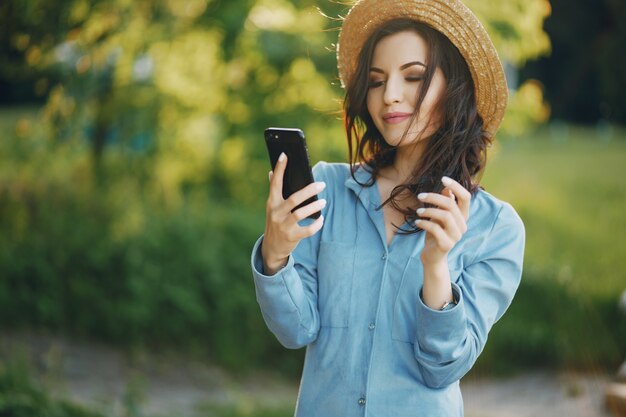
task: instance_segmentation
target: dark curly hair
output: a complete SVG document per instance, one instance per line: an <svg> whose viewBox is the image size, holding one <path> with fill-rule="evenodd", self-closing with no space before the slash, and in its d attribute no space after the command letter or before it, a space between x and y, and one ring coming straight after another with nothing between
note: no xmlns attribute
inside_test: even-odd
<svg viewBox="0 0 626 417"><path fill-rule="evenodd" d="M361 186L372 186L382 168L392 165L396 154L396 148L387 144L375 125L367 109L367 99L370 68L375 47L382 38L402 31L414 31L422 37L428 46L427 67L423 83L417 94L415 111L411 118L411 122L418 118L421 105L427 92L436 69L440 67L446 81L446 87L434 113L442 114L440 127L427 139L425 150L420 160L415 160L415 168L407 180L393 189L389 198L380 205L379 209L388 204L404 214L409 225L414 225L416 207L401 207L398 201L409 192L414 195L424 192L442 192L441 177L445 175L456 180L473 194L479 189L478 181L486 163L486 151L492 140L483 129L483 121L477 110L473 82L467 64L456 47L444 35L425 24L408 19L396 19L381 25L366 41L360 53L356 72L347 86L343 105L345 130L347 135L350 162L353 177L357 167L362 166L372 173L372 180ZM400 233L414 233L421 230L414 226L408 230L397 227Z"/></svg>

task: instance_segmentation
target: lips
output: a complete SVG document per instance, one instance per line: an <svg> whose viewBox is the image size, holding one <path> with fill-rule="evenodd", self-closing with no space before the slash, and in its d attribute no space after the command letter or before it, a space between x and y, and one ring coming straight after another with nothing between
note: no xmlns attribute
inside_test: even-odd
<svg viewBox="0 0 626 417"><path fill-rule="evenodd" d="M383 116L383 121L386 123L391 124L395 124L400 123L406 120L410 117L411 117L411 113L397 112L391 112L384 115Z"/></svg>

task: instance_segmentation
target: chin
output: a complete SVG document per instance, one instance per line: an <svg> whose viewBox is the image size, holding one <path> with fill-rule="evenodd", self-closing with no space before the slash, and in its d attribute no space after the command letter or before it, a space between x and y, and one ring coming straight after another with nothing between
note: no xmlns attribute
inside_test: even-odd
<svg viewBox="0 0 626 417"><path fill-rule="evenodd" d="M423 139L424 135L419 135L414 132L410 132L404 137L404 130L399 133L395 132L391 134L383 135L385 142L389 145L393 147L400 147L413 145Z"/></svg>
<svg viewBox="0 0 626 417"><path fill-rule="evenodd" d="M385 142L390 146L397 147L401 140L401 134L400 136L394 135L393 136L388 134L386 135L384 134L382 135Z"/></svg>

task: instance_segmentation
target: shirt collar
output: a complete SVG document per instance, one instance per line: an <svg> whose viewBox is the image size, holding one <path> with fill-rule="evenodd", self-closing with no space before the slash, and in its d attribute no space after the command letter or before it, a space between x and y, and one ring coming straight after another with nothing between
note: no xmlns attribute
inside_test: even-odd
<svg viewBox="0 0 626 417"><path fill-rule="evenodd" d="M354 192L358 199L363 203L366 208L369 206L378 207L381 203L378 188L375 184L371 186L361 185L364 184L369 184L372 180L372 173L363 165L358 165L353 175L349 175L345 182L346 187Z"/></svg>

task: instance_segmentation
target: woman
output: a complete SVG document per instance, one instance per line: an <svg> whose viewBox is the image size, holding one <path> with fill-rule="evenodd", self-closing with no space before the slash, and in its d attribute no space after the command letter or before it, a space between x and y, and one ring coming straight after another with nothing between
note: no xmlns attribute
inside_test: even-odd
<svg viewBox="0 0 626 417"><path fill-rule="evenodd" d="M458 381L471 368L483 348L492 325L505 313L520 282L525 229L512 207L483 191L476 182L485 165L485 153L502 119L508 94L502 68L490 39L474 15L457 0L364 0L355 4L343 22L338 45L338 67L345 90L344 112L351 164L317 164L313 170L317 181L285 200L281 197L282 178L288 159L283 155L271 174L265 232L253 248L252 265L258 301L267 325L285 347L292 348L307 347L296 416L463 416L463 405ZM317 193L319 200L291 213L300 203ZM323 216L312 222L303 219L320 209Z"/></svg>

